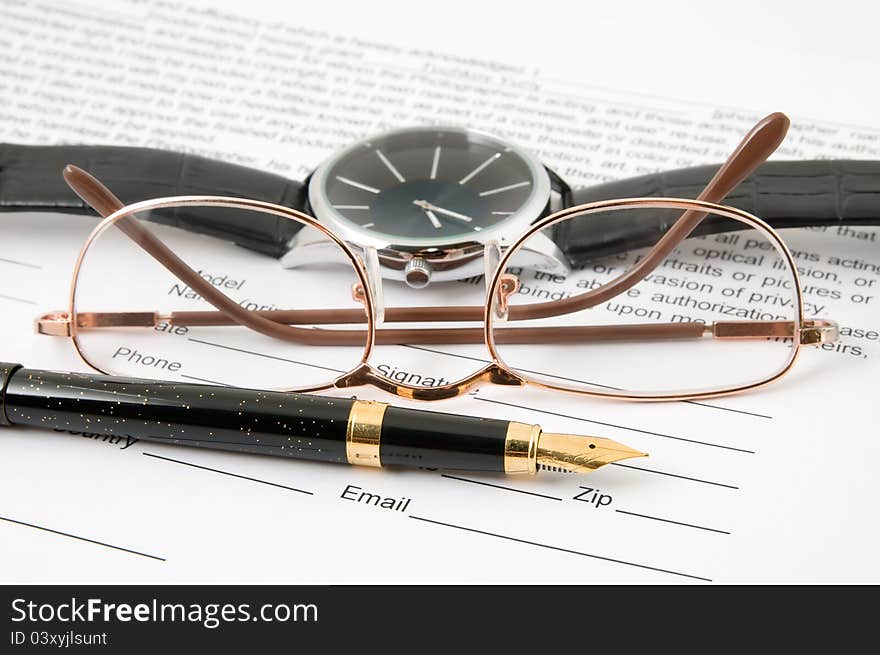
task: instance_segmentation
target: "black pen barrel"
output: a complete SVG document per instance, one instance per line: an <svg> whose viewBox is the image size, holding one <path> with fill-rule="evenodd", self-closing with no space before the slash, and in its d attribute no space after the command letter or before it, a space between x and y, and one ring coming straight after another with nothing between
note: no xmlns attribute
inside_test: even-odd
<svg viewBox="0 0 880 655"><path fill-rule="evenodd" d="M354 400L286 393L266 392L238 388L26 369L0 362L1 419L12 425L22 425L132 437L148 441L331 462L346 462L346 427Z"/></svg>
<svg viewBox="0 0 880 655"><path fill-rule="evenodd" d="M283 392L269 392L229 387L28 369L0 362L0 425L20 425L103 434L171 444L370 466L397 466L478 471L533 472L539 427L507 421L401 408L381 403Z"/></svg>

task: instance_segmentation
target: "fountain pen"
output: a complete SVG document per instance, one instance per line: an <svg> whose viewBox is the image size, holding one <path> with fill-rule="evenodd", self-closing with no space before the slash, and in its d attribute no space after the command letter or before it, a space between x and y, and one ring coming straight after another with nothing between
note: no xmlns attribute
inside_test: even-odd
<svg viewBox="0 0 880 655"><path fill-rule="evenodd" d="M540 470L585 473L622 459L646 455L608 438L543 432L538 425L396 407L383 403L354 399L99 375L24 369L20 365L0 362L0 426L20 425L121 436L145 441L374 467L394 466L533 474Z"/></svg>

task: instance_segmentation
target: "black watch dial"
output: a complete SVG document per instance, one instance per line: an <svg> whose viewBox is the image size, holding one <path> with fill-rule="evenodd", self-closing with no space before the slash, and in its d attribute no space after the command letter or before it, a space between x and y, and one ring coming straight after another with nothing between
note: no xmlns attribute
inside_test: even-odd
<svg viewBox="0 0 880 655"><path fill-rule="evenodd" d="M525 210L534 213L532 220L538 218L550 196L541 178L547 172L527 154L493 137L460 129L414 128L385 134L357 144L326 164L317 175L320 188L310 190L310 199L318 219L328 212L357 228L392 239L430 243L479 240L480 233L496 226Z"/></svg>

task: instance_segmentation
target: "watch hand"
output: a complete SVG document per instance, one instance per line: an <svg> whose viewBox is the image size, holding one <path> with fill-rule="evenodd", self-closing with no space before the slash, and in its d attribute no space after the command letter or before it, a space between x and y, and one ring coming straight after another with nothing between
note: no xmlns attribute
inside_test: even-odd
<svg viewBox="0 0 880 655"><path fill-rule="evenodd" d="M425 212L430 221L435 228L440 229L442 228L442 224L434 213L429 209L425 209Z"/></svg>
<svg viewBox="0 0 880 655"><path fill-rule="evenodd" d="M449 210L434 206L432 206L433 211L449 217L454 218L466 222L472 222L473 218L466 215Z"/></svg>
<svg viewBox="0 0 880 655"><path fill-rule="evenodd" d="M432 224L437 229L442 229L442 224L432 210L435 209L431 204L423 200L414 200L413 203L425 211L425 213Z"/></svg>
<svg viewBox="0 0 880 655"><path fill-rule="evenodd" d="M437 213L454 218L467 222L472 222L473 218L463 214L436 206L426 201L420 200L415 200L414 204L426 210L430 210Z"/></svg>

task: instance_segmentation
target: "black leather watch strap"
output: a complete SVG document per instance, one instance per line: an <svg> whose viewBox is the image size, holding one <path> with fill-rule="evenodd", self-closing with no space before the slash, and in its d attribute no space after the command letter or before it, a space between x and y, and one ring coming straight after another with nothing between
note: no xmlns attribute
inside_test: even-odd
<svg viewBox="0 0 880 655"><path fill-rule="evenodd" d="M129 203L158 197L182 195L225 195L266 201L302 210L306 203L306 185L271 173L193 155L155 149L111 146L38 146L0 144L0 211L48 211L69 213L94 214L68 187L62 176L64 165L74 164L93 174L124 202ZM246 222L241 213L209 211L196 207L179 207L154 212L150 219L233 241L245 247L275 256L282 255L290 239L300 227L299 223L263 213L248 213Z"/></svg>
<svg viewBox="0 0 880 655"><path fill-rule="evenodd" d="M880 226L880 161L840 160L768 161L726 197L723 203L743 209L761 218L777 229L829 225ZM582 189L575 189L572 198L574 205L610 199L636 197L660 197L697 198L719 167L710 165L683 169L633 178ZM597 234L588 220L559 223L553 239L574 264L605 255L652 245L659 237L655 224L640 225L636 222L622 220L618 231ZM730 228L730 221L713 221L711 215L700 224L693 234L711 234Z"/></svg>

